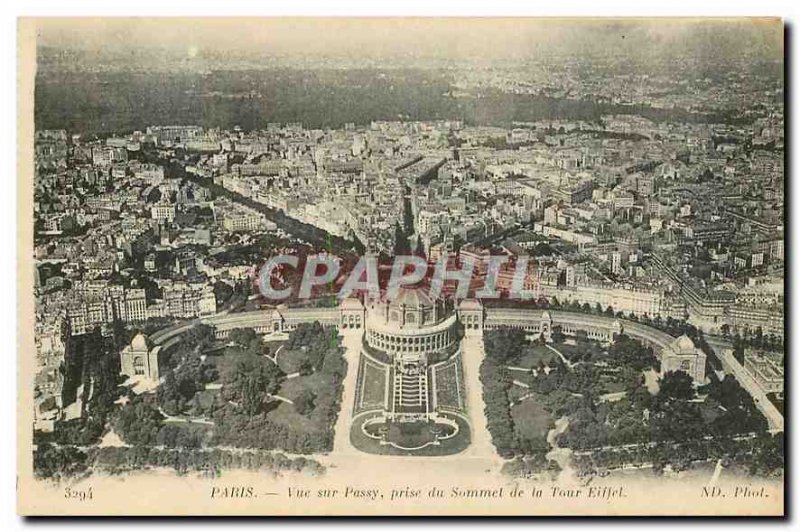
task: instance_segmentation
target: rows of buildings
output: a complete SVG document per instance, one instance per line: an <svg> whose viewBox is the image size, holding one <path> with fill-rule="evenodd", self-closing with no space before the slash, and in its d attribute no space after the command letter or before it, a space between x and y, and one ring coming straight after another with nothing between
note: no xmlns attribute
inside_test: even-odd
<svg viewBox="0 0 800 532"><path fill-rule="evenodd" d="M498 254L530 260L523 285L531 297L618 314L687 320L711 334L767 335L781 340L784 328L784 182L782 98L766 98L753 119L731 123L691 120L653 120L633 114L604 114L596 120L548 119L494 126L467 124L460 120L380 121L332 129L309 129L300 124L267 124L260 130L219 129L188 125L154 125L143 130L104 138L84 138L80 132L37 131L34 191L38 364L37 388L42 404L57 397L69 338L118 324L141 328L149 322L206 318L223 309L231 291L252 296L253 277L264 252L263 242L291 241L292 237L258 206L360 244L370 253L388 255L413 252L434 262L446 254L481 261ZM483 87L534 94L548 88L495 76L460 79L462 91ZM508 291L514 279L510 269L497 274L497 288ZM214 194L212 184L230 193ZM762 363L755 371L770 374Z"/></svg>

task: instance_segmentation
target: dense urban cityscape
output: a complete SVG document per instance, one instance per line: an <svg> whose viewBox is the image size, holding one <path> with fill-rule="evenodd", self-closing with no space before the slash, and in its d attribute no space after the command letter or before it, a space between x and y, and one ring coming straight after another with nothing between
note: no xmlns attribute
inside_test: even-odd
<svg viewBox="0 0 800 532"><path fill-rule="evenodd" d="M415 57L391 67L374 58L357 65L240 58L194 49L180 60L161 59L175 70L147 71L152 58L131 53L123 63L96 53L40 47L37 79L34 190L36 346L34 469L39 476L57 478L164 467L215 474L227 469L323 472L360 455L428 456L443 463L465 453L514 478L586 479L639 469L673 475L706 468L770 477L783 476L784 292L784 92L782 50L712 55L680 50L657 58L595 52L552 52L520 62L464 65L431 63ZM336 298L341 278L307 299L272 302L259 291L259 267L278 254L302 257L375 258L383 267L397 255L476 264L467 298L429 298L421 285L405 287L396 296ZM488 275L505 296L523 259L526 301L479 296ZM273 282L293 287L299 271L276 269ZM510 260L489 273L491 256Z"/></svg>

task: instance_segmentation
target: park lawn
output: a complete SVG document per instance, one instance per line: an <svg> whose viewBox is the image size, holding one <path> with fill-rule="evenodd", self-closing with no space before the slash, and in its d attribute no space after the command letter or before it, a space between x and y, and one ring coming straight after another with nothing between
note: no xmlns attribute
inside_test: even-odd
<svg viewBox="0 0 800 532"><path fill-rule="evenodd" d="M237 362L243 358L240 350L231 347L227 347L222 351L220 351L218 355L207 357L207 361L215 366L220 376L217 382L221 382L223 375L234 369Z"/></svg>
<svg viewBox="0 0 800 532"><path fill-rule="evenodd" d="M264 349L264 353L272 356L280 346L284 345L288 342L285 340L271 340L263 342Z"/></svg>
<svg viewBox="0 0 800 532"><path fill-rule="evenodd" d="M721 406L719 402L710 397L706 397L705 400L699 403L701 414L705 423L710 424L725 413L725 411Z"/></svg>
<svg viewBox="0 0 800 532"><path fill-rule="evenodd" d="M579 342L573 345L564 343L558 344L554 344L553 347L562 353L566 358L572 362L574 362L579 358L583 360L588 352L590 355L589 361L596 361L601 360L607 356L607 352L595 342Z"/></svg>
<svg viewBox="0 0 800 532"><path fill-rule="evenodd" d="M362 386L361 390L362 402L365 405L383 405L386 397L387 375L387 369L377 367L371 364L363 366L363 383L357 383ZM437 381L437 392L440 384Z"/></svg>
<svg viewBox="0 0 800 532"><path fill-rule="evenodd" d="M284 380L281 385L277 394L288 399L293 400L299 396L301 392L308 389L315 391L328 385L318 373L315 373L310 375L300 376L293 378Z"/></svg>
<svg viewBox="0 0 800 532"><path fill-rule="evenodd" d="M624 384L617 376L609 375L605 375L600 378L600 384L604 390L603 394L621 392L625 390Z"/></svg>
<svg viewBox="0 0 800 532"><path fill-rule="evenodd" d="M553 419L536 396L534 395L511 408L511 414L514 421L515 429L520 435L532 438L542 436L546 436L554 423Z"/></svg>
<svg viewBox="0 0 800 532"><path fill-rule="evenodd" d="M272 421L290 428L294 431L303 432L310 432L319 428L313 420L306 416L300 414L295 410L295 406L281 401L278 406L267 414L268 418Z"/></svg>
<svg viewBox="0 0 800 532"><path fill-rule="evenodd" d="M537 368L541 362L547 365L552 365L551 363L557 355L543 345L537 343L532 345L525 347L522 354L514 366L528 368Z"/></svg>
<svg viewBox="0 0 800 532"><path fill-rule="evenodd" d="M299 371L301 362L305 359L305 353L301 350L294 350L290 351L285 348L283 348L277 356L277 362L280 369L287 375ZM274 350L270 352L274 354Z"/></svg>
<svg viewBox="0 0 800 532"><path fill-rule="evenodd" d="M313 411L307 417L296 412L294 404L289 404L281 401L277 408L269 412L268 417L274 422L303 431L311 431L320 428L310 417L313 416ZM285 379L278 390L277 395L284 397L290 400L295 400L304 390L309 389L313 391L325 386L322 377L316 374L305 376L301 376L290 379Z"/></svg>
<svg viewBox="0 0 800 532"><path fill-rule="evenodd" d="M220 391L219 389L213 389L211 390L203 390L196 393L195 395L200 405L204 410L212 406L217 396L219 395Z"/></svg>

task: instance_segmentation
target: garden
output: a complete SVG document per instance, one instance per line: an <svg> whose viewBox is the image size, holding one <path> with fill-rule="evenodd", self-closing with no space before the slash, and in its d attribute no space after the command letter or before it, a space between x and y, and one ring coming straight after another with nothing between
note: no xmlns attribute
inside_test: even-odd
<svg viewBox="0 0 800 532"><path fill-rule="evenodd" d="M251 329L233 329L222 346L209 341L196 343L207 348L181 349L182 357L171 365L154 397L130 396L130 402L122 407L115 419L114 428L123 441L140 445L160 445L167 436L180 447L223 446L260 449L276 449L303 454L331 451L333 428L341 402L341 385L346 369L346 363L334 331L313 323L299 326L284 343L266 342Z"/></svg>
<svg viewBox="0 0 800 532"><path fill-rule="evenodd" d="M542 471L551 467L544 456L550 448L546 438L556 419L566 417L568 423L565 431L558 436L557 445L577 451L582 472L589 473L619 462L607 448L619 447L621 452L646 457L654 463L680 462L675 445L703 438L735 438L742 434L764 432L765 422L748 395L732 377L696 388L687 374L680 372L664 374L652 390L645 386L645 377L658 369L658 361L650 348L623 334L616 336L610 345L603 345L580 334L573 338L566 338L554 329L553 342L545 345L542 339L529 339L523 331L508 329L487 332L484 337L486 356L480 369L489 430L498 453L505 458L525 459L511 469L529 474L537 467ZM660 461L651 460L650 448L658 449ZM586 459L599 449L596 463ZM638 446L646 446L636 454L630 450Z"/></svg>

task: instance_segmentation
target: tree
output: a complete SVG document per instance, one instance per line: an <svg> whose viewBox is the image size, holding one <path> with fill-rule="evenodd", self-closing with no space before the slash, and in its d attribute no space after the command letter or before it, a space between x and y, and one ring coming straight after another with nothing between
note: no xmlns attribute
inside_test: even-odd
<svg viewBox="0 0 800 532"><path fill-rule="evenodd" d="M239 405L248 416L252 416L262 411L268 396L276 392L284 375L278 367L270 361L262 357L247 355L239 356L233 365L226 368L222 377L223 385L222 392L225 399Z"/></svg>
<svg viewBox="0 0 800 532"><path fill-rule="evenodd" d="M633 405L634 405L640 410L649 409L652 401L652 397L648 390L643 386L638 386L628 392L628 397Z"/></svg>
<svg viewBox="0 0 800 532"><path fill-rule="evenodd" d="M414 255L418 256L419 257L425 257L425 254L424 247L420 238L418 234L416 238L416 243L414 251Z"/></svg>
<svg viewBox="0 0 800 532"><path fill-rule="evenodd" d="M410 193L407 186L403 198L403 205L404 209L403 216L403 223L406 234L410 235L414 233L414 218L411 203L407 195Z"/></svg>
<svg viewBox="0 0 800 532"><path fill-rule="evenodd" d="M610 360L615 364L632 368L639 371L655 367L657 360L651 347L646 347L639 341L624 334L615 335L614 341L608 351Z"/></svg>
<svg viewBox="0 0 800 532"><path fill-rule="evenodd" d="M170 448L182 448L191 449L201 447L203 436L207 429L197 430L196 426L187 424L172 423L164 425L159 431L156 440L158 444Z"/></svg>
<svg viewBox="0 0 800 532"><path fill-rule="evenodd" d="M300 324L294 331L290 332L289 339L285 348L292 351L302 350L303 354L300 363L300 372L309 371L309 366L315 370L319 369L322 366L324 357L329 353L331 348L337 346L335 330L328 328L324 328L318 321L310 324Z"/></svg>
<svg viewBox="0 0 800 532"><path fill-rule="evenodd" d="M654 402L654 408L650 418L652 435L655 441L681 441L693 440L707 434L707 426L697 404L683 400L673 400L666 403Z"/></svg>
<svg viewBox="0 0 800 532"><path fill-rule="evenodd" d="M33 467L36 475L43 478L65 478L72 477L84 472L87 468L87 454L75 447L69 446L54 446L48 443L38 444L33 456Z"/></svg>
<svg viewBox="0 0 800 532"><path fill-rule="evenodd" d="M629 394L631 394L639 388L643 387L644 381L644 377L641 372L629 367L623 367L620 380L621 380L625 391Z"/></svg>
<svg viewBox="0 0 800 532"><path fill-rule="evenodd" d="M782 473L785 465L784 445L785 445L783 433L772 435L767 433L758 435L754 443L754 447L750 466L751 474L773 475Z"/></svg>
<svg viewBox="0 0 800 532"><path fill-rule="evenodd" d="M182 344L186 346L199 347L201 350L214 342L214 328L206 324L196 324L183 335Z"/></svg>
<svg viewBox="0 0 800 532"><path fill-rule="evenodd" d="M517 452L518 444L513 422L510 412L508 397L508 390L510 382L505 369L487 356L481 365L480 372L480 378L484 388L484 400L486 404L487 428L491 435L492 442L500 455L505 458L509 458Z"/></svg>
<svg viewBox="0 0 800 532"><path fill-rule="evenodd" d="M164 416L147 401L138 398L122 407L112 423L114 429L121 438L127 443L135 445L151 445L156 443L157 435L163 423Z"/></svg>
<svg viewBox="0 0 800 532"><path fill-rule="evenodd" d="M405 255L410 255L411 247L408 238L398 222L395 227L394 242L394 256Z"/></svg>
<svg viewBox="0 0 800 532"><path fill-rule="evenodd" d="M302 415L306 415L312 412L315 408L316 393L309 389L304 389L294 400L294 407L297 412Z"/></svg>
<svg viewBox="0 0 800 532"><path fill-rule="evenodd" d="M659 390L657 398L661 400L676 399L688 400L694 398L695 394L692 377L684 372L680 371L666 372L659 380Z"/></svg>
<svg viewBox="0 0 800 532"><path fill-rule="evenodd" d="M485 332L484 337L485 350L488 357L495 359L500 362L508 362L518 359L522 352L523 348L527 345L526 334L524 331L517 329L510 329L504 328Z"/></svg>
<svg viewBox="0 0 800 532"><path fill-rule="evenodd" d="M758 348L762 347L763 341L764 341L763 330L760 325L755 328L753 337L751 341L753 346Z"/></svg>
<svg viewBox="0 0 800 532"><path fill-rule="evenodd" d="M302 376L311 375L314 371L313 365L310 360L306 356L298 365L297 372Z"/></svg>
<svg viewBox="0 0 800 532"><path fill-rule="evenodd" d="M254 329L250 328L238 328L230 331L228 338L229 340L249 353L255 355L261 354L261 349L263 346L261 337L257 335Z"/></svg>
<svg viewBox="0 0 800 532"><path fill-rule="evenodd" d="M717 401L724 408L724 412L711 423L711 431L720 434L740 434L750 432L767 430L767 422L758 410L751 396L741 387L736 379L730 375L726 375L722 381L713 380L704 390L712 398Z"/></svg>
<svg viewBox="0 0 800 532"><path fill-rule="evenodd" d="M559 344L563 343L566 338L560 325L557 325L553 327L551 335L551 339L554 343Z"/></svg>
<svg viewBox="0 0 800 532"><path fill-rule="evenodd" d="M162 191L158 187L154 187L149 193L146 200L147 203L157 203L161 200L162 196Z"/></svg>

